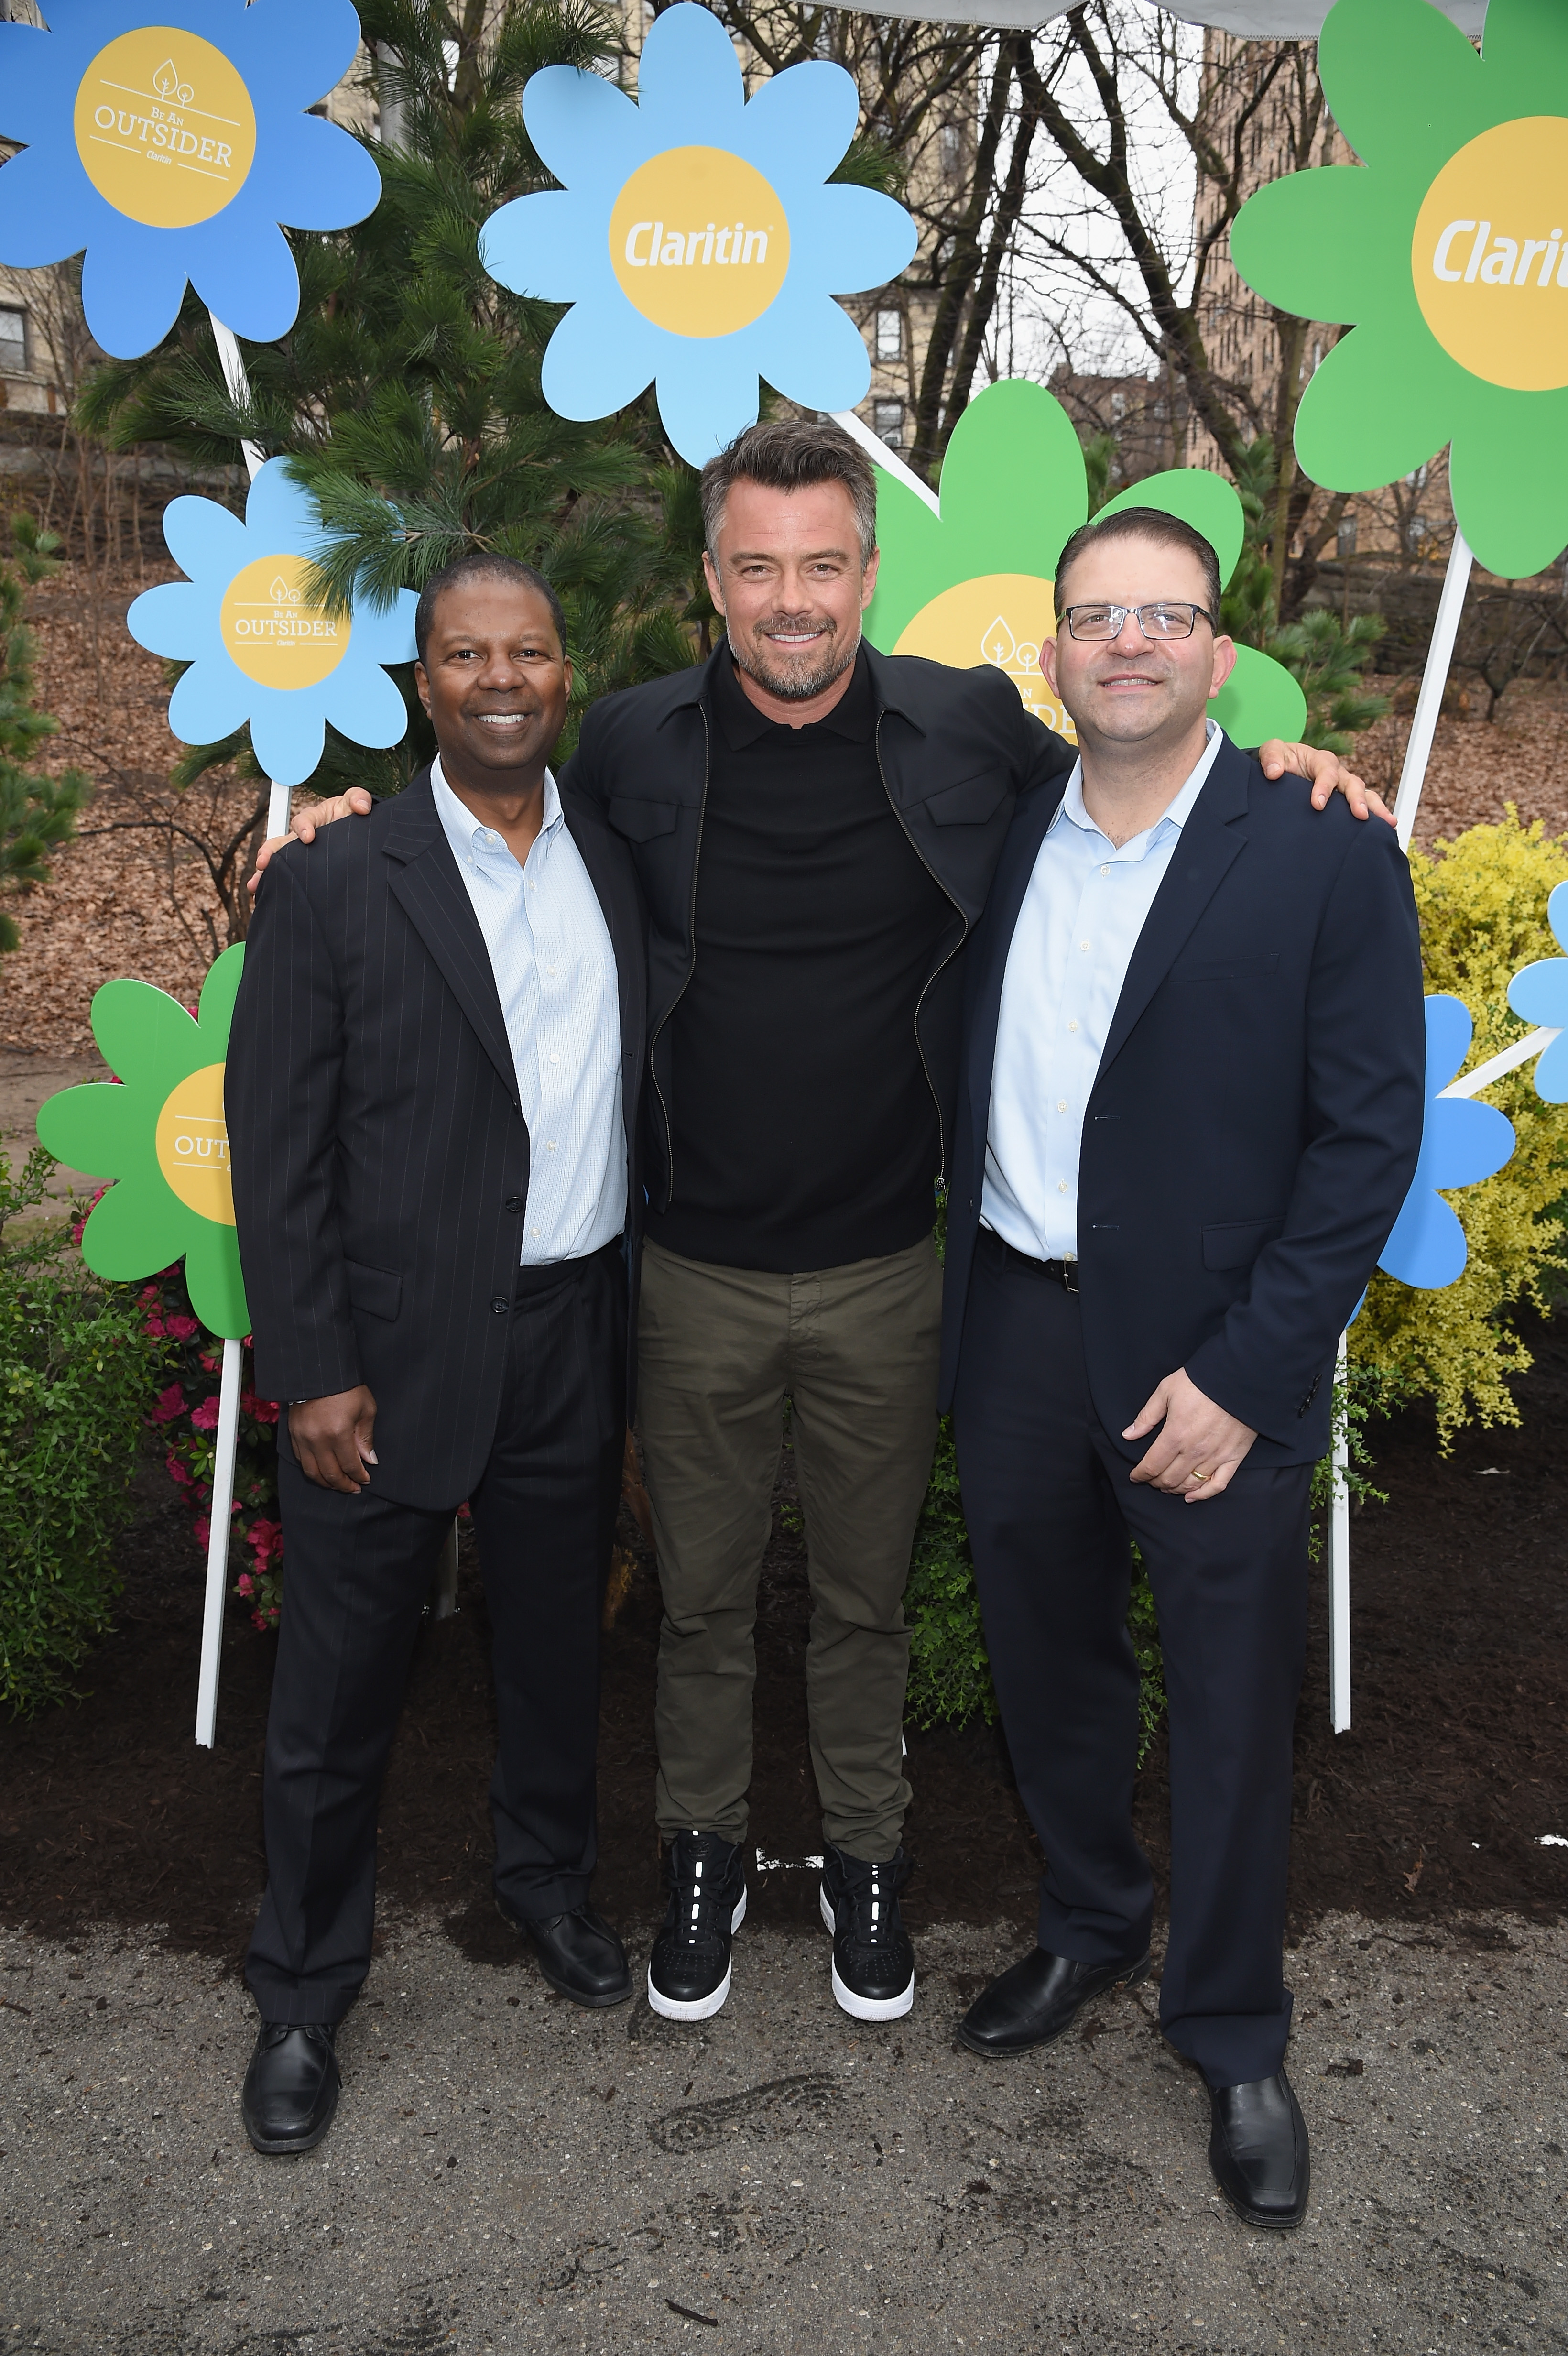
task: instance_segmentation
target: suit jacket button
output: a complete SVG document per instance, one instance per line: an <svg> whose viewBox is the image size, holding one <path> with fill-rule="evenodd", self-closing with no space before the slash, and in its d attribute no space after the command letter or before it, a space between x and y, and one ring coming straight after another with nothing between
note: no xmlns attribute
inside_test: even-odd
<svg viewBox="0 0 1568 2356"><path fill-rule="evenodd" d="M508 1311L509 1303L506 1296L497 1295L492 1298L490 1305L492 1312L496 1315L504 1314Z"/></svg>
<svg viewBox="0 0 1568 2356"><path fill-rule="evenodd" d="M514 1196L507 1199L504 1205L507 1212L516 1215L520 1214L525 1206L525 1198Z"/></svg>

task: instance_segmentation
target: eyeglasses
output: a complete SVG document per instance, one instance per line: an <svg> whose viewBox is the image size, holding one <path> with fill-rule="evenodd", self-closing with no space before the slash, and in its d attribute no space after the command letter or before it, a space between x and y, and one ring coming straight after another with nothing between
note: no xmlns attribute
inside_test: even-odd
<svg viewBox="0 0 1568 2356"><path fill-rule="evenodd" d="M1066 609L1062 616L1073 638L1082 641L1112 641L1119 636L1130 616L1136 619L1144 636L1151 641L1182 639L1191 636L1199 617L1215 628L1214 617L1207 609L1189 602L1162 601L1132 607L1105 604L1078 605Z"/></svg>

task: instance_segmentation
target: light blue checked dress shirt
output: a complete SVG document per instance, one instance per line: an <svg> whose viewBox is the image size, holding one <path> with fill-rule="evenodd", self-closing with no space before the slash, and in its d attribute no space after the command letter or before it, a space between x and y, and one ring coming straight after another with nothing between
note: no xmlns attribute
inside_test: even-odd
<svg viewBox="0 0 1568 2356"><path fill-rule="evenodd" d="M1009 948L1003 986L993 1073L981 1216L1006 1242L1035 1259L1070 1259L1077 1257L1077 1200L1083 1121L1131 958L1184 825L1224 740L1222 731L1210 719L1205 752L1157 824L1115 849L1089 818L1083 798L1082 763L1076 765L1039 851Z"/></svg>
<svg viewBox="0 0 1568 2356"><path fill-rule="evenodd" d="M627 1165L622 1108L618 980L613 944L592 883L564 820L555 778L546 770L543 826L521 866L498 832L485 826L450 789L437 757L431 773L435 804L488 949L516 1070L519 1101L529 1133L531 1162L519 1264L535 1265L587 1256L623 1233L626 1215Z"/></svg>

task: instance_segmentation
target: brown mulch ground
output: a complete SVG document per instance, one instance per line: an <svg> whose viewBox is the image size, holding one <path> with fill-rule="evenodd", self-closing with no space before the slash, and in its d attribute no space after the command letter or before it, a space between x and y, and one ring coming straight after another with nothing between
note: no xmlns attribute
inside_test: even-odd
<svg viewBox="0 0 1568 2356"><path fill-rule="evenodd" d="M1412 1925L1501 1908L1554 1920L1568 1907L1568 1849L1541 1845L1541 1834L1568 1835L1568 1313L1531 1333L1537 1365L1520 1386L1522 1430L1465 1433L1446 1463L1436 1457L1430 1420L1411 1415L1373 1440L1389 1506L1368 1508L1354 1524L1354 1726L1338 1738L1327 1725L1324 1573L1316 1575L1311 1653L1298 1724L1291 1908L1297 1927L1337 1907ZM261 1739L274 1645L235 1608L227 1626L216 1751L192 1745L202 1568L182 1513L160 1474L149 1470L145 1505L123 1555L128 1582L118 1634L90 1665L91 1700L0 1731L0 1911L57 1936L102 1922L165 1922L170 1944L237 1959L263 1875L259 1809ZM492 1740L484 1604L468 1562L458 1618L425 1628L382 1808L381 1888L388 1901L440 1908L465 1950L487 1954L509 1938L491 1911L485 1789ZM910 1736L912 1922L1010 1921L1028 1937L1038 1860L996 1735L982 1728ZM652 1701L658 1594L645 1559L605 1648L598 1904L627 1927L645 1925L656 1909ZM799 1544L776 1515L763 1593L752 1837L771 1858L797 1860L821 1845L805 1744L802 1668L808 1607ZM815 1920L815 1876L784 1869L758 1881L752 1901L764 1918L807 1926ZM1163 1874L1168 1785L1159 1747L1139 1778L1138 1829Z"/></svg>
<svg viewBox="0 0 1568 2356"><path fill-rule="evenodd" d="M60 724L39 765L51 773L78 767L93 782L95 798L80 821L80 839L53 856L52 879L18 906L22 948L0 961L0 1045L54 1055L91 1049L89 1010L98 986L123 974L143 979L189 1002L228 935L219 899L197 846L147 820L166 801L168 772L182 749L168 733L165 665L133 642L123 625L128 605L140 589L175 573L169 567L125 573L91 594L72 568L28 594L27 618L36 640L39 701ZM230 833L254 794L224 776L179 797L178 816L197 835L218 842Z"/></svg>
<svg viewBox="0 0 1568 2356"><path fill-rule="evenodd" d="M1481 718L1487 697L1474 691L1451 692L1450 701L1456 706L1462 694L1470 706L1467 717L1454 708L1439 720L1414 830L1416 843L1428 849L1439 836L1451 838L1473 825L1500 819L1511 801L1524 823L1540 818L1550 835L1568 835L1568 684L1523 679L1510 685L1491 723ZM1370 684L1392 699L1394 709L1358 739L1353 763L1392 808L1408 740L1417 680L1380 677Z"/></svg>

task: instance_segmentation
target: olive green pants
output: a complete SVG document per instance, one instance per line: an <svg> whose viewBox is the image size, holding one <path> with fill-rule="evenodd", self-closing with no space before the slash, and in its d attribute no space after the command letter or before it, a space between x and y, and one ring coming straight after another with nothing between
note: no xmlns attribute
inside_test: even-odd
<svg viewBox="0 0 1568 2356"><path fill-rule="evenodd" d="M644 1254L639 1315L639 1423L664 1601L657 1682L657 1824L666 1836L694 1827L738 1842L746 1837L752 1766L755 1603L788 1398L813 1607L805 1670L811 1751L827 1839L863 1860L885 1863L896 1851L910 1794L901 1762L909 1644L901 1606L912 1542L927 1484L935 1440L942 1272L932 1240L891 1257L792 1277L693 1262L650 1242Z"/></svg>

